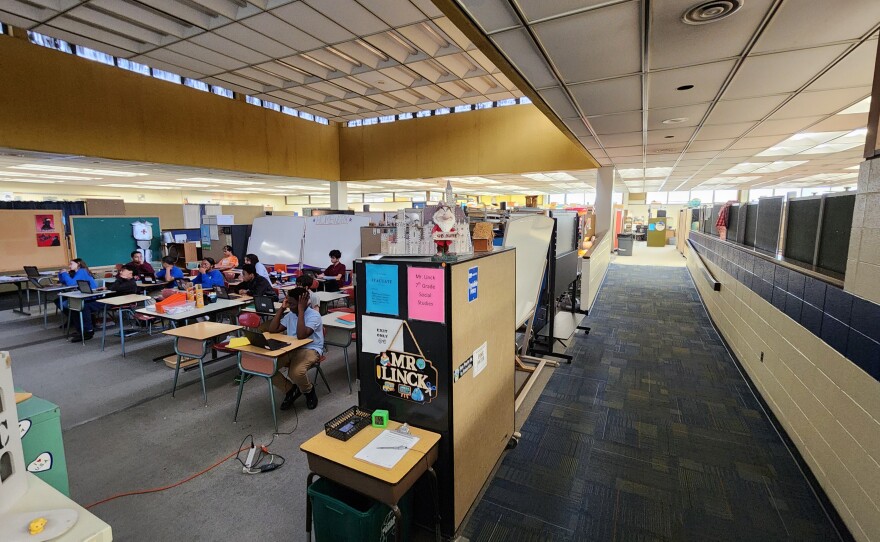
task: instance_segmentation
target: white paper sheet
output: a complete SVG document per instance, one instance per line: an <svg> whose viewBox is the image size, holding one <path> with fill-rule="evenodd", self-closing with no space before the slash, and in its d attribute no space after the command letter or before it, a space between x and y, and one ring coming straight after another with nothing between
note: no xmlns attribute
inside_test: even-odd
<svg viewBox="0 0 880 542"><path fill-rule="evenodd" d="M488 362L487 351L487 342L485 342L473 352L473 377L476 378L486 367Z"/></svg>
<svg viewBox="0 0 880 542"><path fill-rule="evenodd" d="M402 320L364 315L362 318L362 350L369 353L380 354L388 350L402 351L404 347L404 332L398 333L398 331L403 324ZM396 336L396 340L391 344L392 339Z"/></svg>
<svg viewBox="0 0 880 542"><path fill-rule="evenodd" d="M355 455L356 459L363 460L387 469L393 468L414 445L420 440L417 436L404 434L389 430L385 430L376 437Z"/></svg>

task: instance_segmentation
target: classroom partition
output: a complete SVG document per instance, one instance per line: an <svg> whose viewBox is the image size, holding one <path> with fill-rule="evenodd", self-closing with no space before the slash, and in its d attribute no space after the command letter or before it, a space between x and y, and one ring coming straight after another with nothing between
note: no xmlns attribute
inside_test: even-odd
<svg viewBox="0 0 880 542"><path fill-rule="evenodd" d="M0 271L12 271L21 272L24 266L36 266L41 268L58 269L67 266L68 256L62 222L62 212L57 210L0 210L0 252L3 256L0 265Z"/></svg>

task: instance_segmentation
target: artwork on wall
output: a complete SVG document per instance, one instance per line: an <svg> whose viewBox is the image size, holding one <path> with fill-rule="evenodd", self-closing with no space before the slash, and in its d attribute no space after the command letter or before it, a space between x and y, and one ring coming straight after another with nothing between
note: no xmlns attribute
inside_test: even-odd
<svg viewBox="0 0 880 542"><path fill-rule="evenodd" d="M36 233L37 245L39 247L57 247L61 246L60 237L59 233Z"/></svg>
<svg viewBox="0 0 880 542"><path fill-rule="evenodd" d="M54 216L50 214L36 214L35 217L35 225L37 233L48 233L55 232L55 223Z"/></svg>

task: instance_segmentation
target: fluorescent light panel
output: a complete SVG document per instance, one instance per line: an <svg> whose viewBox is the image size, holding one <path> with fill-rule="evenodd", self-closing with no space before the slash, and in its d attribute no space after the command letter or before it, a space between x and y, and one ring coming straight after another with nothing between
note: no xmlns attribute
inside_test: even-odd
<svg viewBox="0 0 880 542"><path fill-rule="evenodd" d="M122 171L72 167L34 164L24 164L20 165L10 166L10 168L23 170L34 171L62 172L81 173L101 176L130 177L145 176L149 174L145 173L127 172Z"/></svg>
<svg viewBox="0 0 880 542"><path fill-rule="evenodd" d="M266 184L262 182L238 180L225 179L211 178L196 177L192 178L180 178L175 180L180 181L187 181L215 184L238 185L242 186L261 185Z"/></svg>

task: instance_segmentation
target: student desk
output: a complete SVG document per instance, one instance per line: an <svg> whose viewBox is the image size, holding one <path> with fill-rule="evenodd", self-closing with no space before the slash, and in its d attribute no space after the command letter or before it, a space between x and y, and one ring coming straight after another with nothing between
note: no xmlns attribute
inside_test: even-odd
<svg viewBox="0 0 880 542"><path fill-rule="evenodd" d="M16 286L19 303L19 309L13 309L13 311L30 317L30 313L24 311L23 304L22 285L26 284L30 281L27 277L9 276L0 276L0 284L13 284Z"/></svg>
<svg viewBox="0 0 880 542"><path fill-rule="evenodd" d="M79 312L80 330L83 345L85 343L84 332L84 325L82 311L84 304L88 301L94 300L107 294L109 291L98 291L88 294L78 291L73 291L59 292L58 296L67 299L69 311L75 311ZM68 316L67 327L67 332L69 335L70 319Z"/></svg>
<svg viewBox="0 0 880 542"><path fill-rule="evenodd" d="M270 400L275 431L277 432L277 416L275 407L274 390L271 378L278 372L278 359L284 355L296 349L312 342L311 338L301 339L280 333L268 333L266 338L279 340L288 343L288 346L274 350L269 350L249 344L237 347L227 347L238 352L238 367L244 373L260 376L267 379L269 388ZM237 416L245 379L241 378L239 385L234 420L237 420Z"/></svg>
<svg viewBox="0 0 880 542"><path fill-rule="evenodd" d="M125 305L130 305L142 302L145 302L151 298L145 295L131 294L127 295L117 296L111 298L96 300L103 305L103 319L101 347L103 352L105 345L108 307L118 309ZM122 314L122 310L118 310L118 324L121 343L122 354L125 358L125 339L126 335L123 324Z"/></svg>
<svg viewBox="0 0 880 542"><path fill-rule="evenodd" d="M52 539L53 542L112 542L112 527L81 506L58 491L32 473L27 473L28 481L28 491L5 513L12 514L38 512L52 509L67 508L74 509L78 514L78 519L74 526L62 536ZM4 537L0 533L0 538Z"/></svg>
<svg viewBox="0 0 880 542"><path fill-rule="evenodd" d="M144 314L166 320L168 320L175 328L179 322L184 322L184 326L188 320L202 316L206 316L232 309L238 309L250 302L250 299L218 299L215 303L205 304L204 308L195 308L192 310L174 314L169 314L165 313L161 314L156 311L155 307L147 307L136 310L137 313Z"/></svg>
<svg viewBox="0 0 880 542"><path fill-rule="evenodd" d="M389 506L395 515L397 542L402 538L401 513L397 504L425 472L431 475L435 514L436 541L440 541L440 523L437 479L433 466L438 456L440 434L414 427L410 427L410 433L420 439L391 470L354 458L356 454L384 430L367 425L347 441L340 441L321 432L302 444L300 448L306 454L310 472L307 478L307 489L316 476L324 477L352 489ZM311 540L311 526L312 522L311 501L307 493L307 509L306 528L308 540ZM394 430L402 424L390 420L387 429Z"/></svg>
<svg viewBox="0 0 880 542"><path fill-rule="evenodd" d="M172 397L175 394L182 358L186 357L197 360L200 373L204 401L207 407L207 398L204 367L204 360L210 348L210 344L214 339L240 330L243 326L217 323L213 322L200 322L193 324L165 331L164 334L174 337L175 343L176 361L172 392ZM231 354L221 358L217 358L211 361L218 361L231 356Z"/></svg>
<svg viewBox="0 0 880 542"><path fill-rule="evenodd" d="M340 292L326 292L320 291L315 293L318 298L320 302L320 313L323 315L328 312L328 307L329 303L335 301L347 298L348 296L347 294Z"/></svg>
<svg viewBox="0 0 880 542"><path fill-rule="evenodd" d="M38 300L38 307L42 299L44 321L43 323L45 329L47 327L48 305L48 299L50 294L55 293L60 297L62 292L67 292L71 290L76 290L77 286L69 286L61 284L56 284L36 287L36 281L31 281L35 286L34 290L37 292Z"/></svg>
<svg viewBox="0 0 880 542"><path fill-rule="evenodd" d="M352 393L352 383L349 365L348 348L352 342L352 333L356 330L355 322L347 323L337 320L340 317L351 313L343 313L336 312L332 313L328 313L322 316L322 321L324 328L324 335L325 345L341 347L348 377L350 393Z"/></svg>

